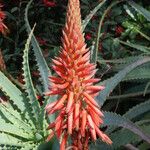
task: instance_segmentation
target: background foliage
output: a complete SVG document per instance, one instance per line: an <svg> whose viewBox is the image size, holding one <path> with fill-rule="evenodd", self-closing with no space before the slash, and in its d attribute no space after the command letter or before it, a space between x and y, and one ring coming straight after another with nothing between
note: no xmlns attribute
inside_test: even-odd
<svg viewBox="0 0 150 150"><path fill-rule="evenodd" d="M83 27L86 41L91 51L91 61L96 62L98 70L96 76L101 78L100 84L107 86L98 96L97 100L100 104L105 115L103 129L111 138L113 142L112 146L106 145L100 141L91 144L91 149L101 149L105 150L114 149L135 149L145 150L150 148L150 96L150 31L150 2L146 0L136 1L121 0L109 1L105 0L101 2L86 0L81 0L81 7L83 23ZM53 6L48 6L42 1L20 1L15 0L11 1L7 0L3 2L4 6L3 9L7 15L5 22L10 32L5 35L0 35L0 46L6 67L0 74L0 98L2 102L0 104L0 144L3 149L47 149L59 149L58 142L55 138L50 143L45 143L46 137L48 136L47 123L53 120L55 116L48 118L45 113L44 108L47 103L54 100L43 96L48 88L48 76L54 72L51 69L51 59L57 55L61 44L61 31L64 26L67 0L55 0ZM36 24L33 35L31 29Z"/></svg>

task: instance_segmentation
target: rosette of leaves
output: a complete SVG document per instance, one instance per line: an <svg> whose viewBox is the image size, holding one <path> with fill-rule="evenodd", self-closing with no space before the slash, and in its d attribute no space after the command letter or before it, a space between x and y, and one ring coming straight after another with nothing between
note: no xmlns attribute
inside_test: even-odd
<svg viewBox="0 0 150 150"><path fill-rule="evenodd" d="M5 102L1 100L0 107L0 148L3 149L33 149L37 149L41 143L44 143L47 136L49 134L47 128L47 119L45 115L44 107L45 105L41 107L38 101L37 95L33 85L30 73L28 58L29 43L30 43L33 32L33 30L32 30L25 46L23 58L23 69L24 73L23 73L25 85L24 83L24 90L21 90L17 87L1 72L0 73L0 88L5 94L9 99L9 101Z"/></svg>

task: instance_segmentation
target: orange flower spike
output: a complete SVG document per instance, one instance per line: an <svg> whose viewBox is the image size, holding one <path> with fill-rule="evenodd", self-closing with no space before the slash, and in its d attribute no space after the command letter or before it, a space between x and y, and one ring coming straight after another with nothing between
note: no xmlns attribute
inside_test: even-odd
<svg viewBox="0 0 150 150"><path fill-rule="evenodd" d="M105 134L100 131L99 126L103 123L102 119L103 115L98 104L94 98L98 93L105 88L101 86L92 85L100 80L94 77L96 70L96 65L90 63L90 52L88 48L86 48L85 40L82 31L81 17L79 0L68 0L68 6L66 18L66 23L63 31L62 44L61 51L59 57L55 57L52 67L56 74L55 76L49 78L51 84L50 91L45 94L50 95L57 95L60 97L57 101L47 105L46 109L49 115L58 111L58 116L54 123L49 124L49 129L55 129L56 134L60 140L60 149L63 150L68 147L67 142L68 136L73 141L69 147L77 147L78 150L87 149L88 150L88 145L89 141L94 140L95 142L97 134L103 141L107 143L111 143L109 138Z"/></svg>

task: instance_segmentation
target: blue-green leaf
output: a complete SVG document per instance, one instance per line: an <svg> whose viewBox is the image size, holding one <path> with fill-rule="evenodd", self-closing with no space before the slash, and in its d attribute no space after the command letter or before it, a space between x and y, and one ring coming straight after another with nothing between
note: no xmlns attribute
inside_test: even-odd
<svg viewBox="0 0 150 150"><path fill-rule="evenodd" d="M40 47L34 35L32 35L31 43L34 51L34 53L36 57L38 68L41 76L41 80L43 81L44 88L44 92L46 92L48 90L49 82L48 78L51 74L47 64L45 60ZM29 35L30 31L31 33L31 29L28 19L28 11L31 4L33 0L30 0L27 5L25 11L25 17L26 29Z"/></svg>
<svg viewBox="0 0 150 150"><path fill-rule="evenodd" d="M127 0L128 4L132 6L130 7L133 7L136 11L140 13L149 21L150 21L150 12L144 8L133 1L131 0Z"/></svg>
<svg viewBox="0 0 150 150"><path fill-rule="evenodd" d="M150 142L150 136L146 133L141 130L138 126L129 120L122 116L111 112L104 112L104 117L105 115L104 121L104 125L109 126L113 126L122 127L128 129L134 133L135 134L142 138L144 140L148 142L149 144Z"/></svg>
<svg viewBox="0 0 150 150"><path fill-rule="evenodd" d="M23 112L27 109L26 108L23 96L22 97L22 92L9 80L0 70L0 88L6 95L7 96L8 96L13 103L13 104L17 106L17 108Z"/></svg>
<svg viewBox="0 0 150 150"><path fill-rule="evenodd" d="M101 106L103 105L107 98L113 90L118 84L118 83L122 81L128 73L137 67L141 65L150 61L150 57L147 57L143 58L141 61L141 59L129 65L122 70L118 72L115 76L107 80L105 84L105 89L102 91L100 93L97 97L98 100Z"/></svg>
<svg viewBox="0 0 150 150"><path fill-rule="evenodd" d="M23 73L25 84L24 86L29 98L29 103L31 103L32 113L33 111L33 117L34 117L36 121L35 124L39 125L37 124L39 124L38 119L39 117L38 112L40 112L40 106L36 97L36 93L32 82L31 75L30 71L29 62L28 56L30 43L33 33L34 27L31 31L31 32L27 40L24 51L23 60L23 69L24 73Z"/></svg>

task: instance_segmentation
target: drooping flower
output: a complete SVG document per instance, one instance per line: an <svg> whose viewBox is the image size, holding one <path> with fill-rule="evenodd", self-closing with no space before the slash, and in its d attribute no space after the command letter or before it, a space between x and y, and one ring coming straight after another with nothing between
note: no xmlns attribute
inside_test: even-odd
<svg viewBox="0 0 150 150"><path fill-rule="evenodd" d="M53 130L46 140L49 141L55 134L60 141L60 149L63 150L69 146L74 150L88 150L88 145L91 140L95 141L98 136L106 143L111 144L112 142L107 135L102 132L98 127L103 123L102 119L103 115L98 104L94 98L100 91L105 87L101 86L92 85L100 80L93 77L96 72L96 65L91 63L90 62L90 52L88 48L86 48L85 40L82 31L81 21L80 6L79 0L69 0L67 12L66 24L63 31L62 46L61 50L60 55L53 60L54 65L52 66L55 72L56 72L56 76L50 77L51 84L50 91L45 94L48 95L58 95L59 99L56 101L47 105L46 108L48 114L50 115L58 111L58 115L54 122L50 123L48 128ZM70 138L72 142L71 145L67 145L67 140Z"/></svg>
<svg viewBox="0 0 150 150"><path fill-rule="evenodd" d="M7 27L3 22L6 17L6 15L1 9L3 6L4 5L0 4L0 32L5 35L7 33L8 29Z"/></svg>

